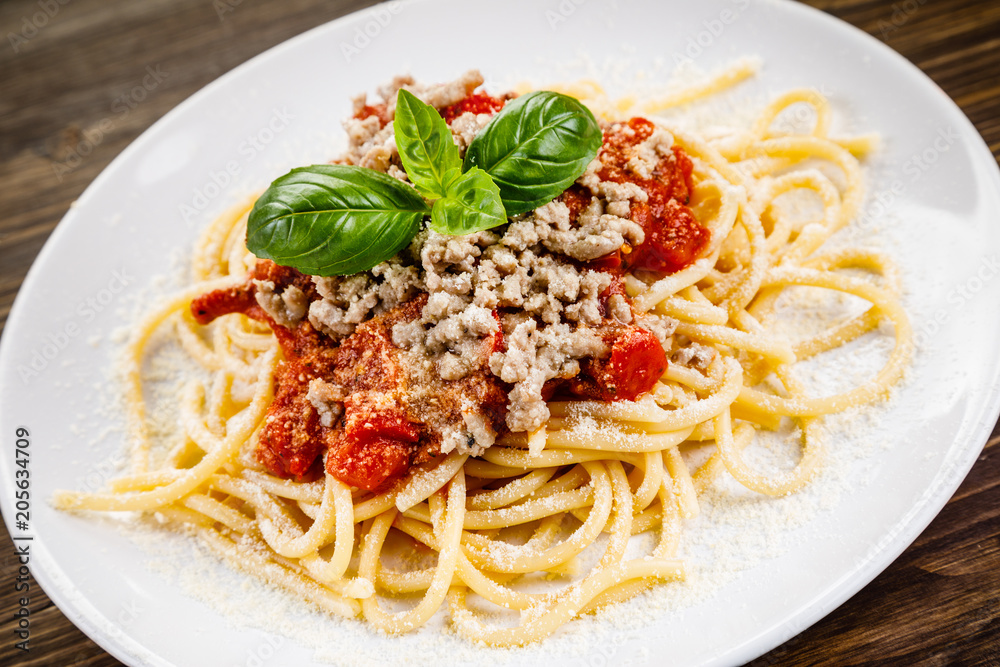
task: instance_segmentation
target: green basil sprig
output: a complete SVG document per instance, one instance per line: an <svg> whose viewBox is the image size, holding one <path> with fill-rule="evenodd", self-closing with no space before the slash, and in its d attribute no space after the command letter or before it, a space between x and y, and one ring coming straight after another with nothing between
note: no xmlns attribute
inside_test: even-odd
<svg viewBox="0 0 1000 667"><path fill-rule="evenodd" d="M509 216L524 213L554 199L579 177L602 145L602 133L590 110L573 98L547 91L534 92L508 103L474 139L462 161L448 126L437 111L405 90L398 91L394 135L403 167L414 187L374 170L348 165L316 165L296 169L274 181L256 203L248 218L247 248L256 255L312 275L345 275L368 270L396 254L412 240L428 213L430 229L444 234L463 235L503 225Z"/></svg>
<svg viewBox="0 0 1000 667"><path fill-rule="evenodd" d="M507 223L507 216L501 201L500 190L487 173L474 166L471 170L458 177L449 185L446 196L434 202L430 226L432 230L445 234L463 235L492 228Z"/></svg>
<svg viewBox="0 0 1000 667"><path fill-rule="evenodd" d="M518 98L505 106L482 132L476 136L468 148L464 160L465 169L478 166L488 173L498 185L507 214L514 215L530 211L558 196L583 173L602 145L602 132L591 112L576 99L549 91L537 91Z"/></svg>
<svg viewBox="0 0 1000 667"><path fill-rule="evenodd" d="M497 186L486 173L478 169L462 170L462 161L447 124L435 108L423 102L406 90L400 89L397 95L397 104L394 122L394 134L401 161L410 180L425 197L436 200L432 207L430 229L444 234L463 235L495 227L506 222L506 213Z"/></svg>
<svg viewBox="0 0 1000 667"><path fill-rule="evenodd" d="M274 181L255 204L248 218L247 247L255 255L312 275L344 275L365 271L390 258L409 243L419 230L421 221L429 211L428 205L415 190L398 180L375 170L345 165L314 165L295 169Z"/></svg>
<svg viewBox="0 0 1000 667"><path fill-rule="evenodd" d="M397 103L394 121L394 135L401 161L409 179L426 198L446 197L448 184L460 174L462 163L458 148L446 123L435 108L423 102L410 92L400 89L397 95Z"/></svg>

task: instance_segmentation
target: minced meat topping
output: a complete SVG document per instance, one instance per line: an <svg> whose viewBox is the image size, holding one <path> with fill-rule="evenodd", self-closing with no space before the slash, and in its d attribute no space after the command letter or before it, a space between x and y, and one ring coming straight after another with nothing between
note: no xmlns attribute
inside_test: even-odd
<svg viewBox="0 0 1000 667"><path fill-rule="evenodd" d="M643 258L667 256L673 264L694 259L708 233L694 226L692 214L683 219L686 248L649 247L663 238L662 221L686 207L691 162L676 149L669 133L640 119L605 127L605 146L574 185L562 196L499 227L462 236L449 236L425 229L401 252L367 272L348 276L310 277L259 263L245 289L205 295L191 305L200 322L234 310L345 349L326 375L303 372L295 380L304 390L294 410L315 415L310 418L329 452L340 452L337 462L327 457L326 469L367 489L388 483L410 464L450 451L480 454L504 430L532 432L549 418L546 400L555 392L605 400L635 397L659 377L670 353L678 363L706 364L704 350L683 350L673 339L676 322L664 316L634 313L621 277L638 257L637 269L664 270ZM350 145L336 162L371 168L407 182L395 144L393 122L396 93L402 87L443 112L461 154L506 100L474 92L484 79L474 70L450 83L423 86L401 76L379 91L383 100L355 99L355 116L344 123ZM373 453L391 430L391 460L379 474L370 474ZM278 335L291 365L306 368L291 337ZM645 359L662 359L655 368L642 368ZM258 455L267 465L275 453ZM268 465L282 475L291 468ZM359 459L354 467L343 462L353 456ZM291 472L301 477L302 462Z"/></svg>
<svg viewBox="0 0 1000 667"><path fill-rule="evenodd" d="M505 227L463 236L448 236L425 230L400 256L410 264L382 263L367 274L345 278L314 278L323 299L309 306L310 322L335 338L347 335L368 316L390 309L418 290L431 293L420 319L395 326L392 340L402 348L427 356L443 379L456 380L482 365L479 341L497 329L492 313L498 310L508 349L493 353L488 361L491 371L511 387L506 422L511 431L533 431L549 418L542 390L551 379L573 377L580 371L580 360L608 353L597 329L607 316L627 325L635 318L624 294L606 295L616 275L586 267L586 263L644 242L644 228L629 218L631 203L648 201L647 192L634 183L600 179L601 160L595 159L578 182L592 197L574 219L566 203L556 200L514 219ZM345 123L350 144L341 162L369 167L405 179L394 142L391 118L397 89L404 88L439 109L458 102L483 82L478 72L470 72L442 86L418 86L410 78L398 78L380 91L385 101L370 105L364 96L355 101L356 116ZM659 129L637 147L626 167L649 179L662 155L670 153L672 141L668 133ZM491 114L465 112L449 123L461 152L491 119ZM642 320L653 330L672 330L673 322L652 314Z"/></svg>

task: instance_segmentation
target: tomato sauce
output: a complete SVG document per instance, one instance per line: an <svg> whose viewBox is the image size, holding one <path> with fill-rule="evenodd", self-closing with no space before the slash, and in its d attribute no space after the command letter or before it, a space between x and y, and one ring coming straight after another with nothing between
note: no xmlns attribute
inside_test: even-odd
<svg viewBox="0 0 1000 667"><path fill-rule="evenodd" d="M319 298L311 279L297 271L265 260L258 260L246 283L238 287L210 292L193 300L191 310L196 320L204 325L223 314L239 312L270 325L282 349L283 357L276 370L274 397L268 409L255 453L259 462L276 476L307 480L320 478L324 467L331 474L347 484L373 491L383 489L404 475L413 462L416 444L422 434L422 429L397 406L381 402L377 408L363 400L345 399L343 423L325 426L308 396L312 380L332 381L344 393L360 387L382 393L390 393L400 388L402 372L387 349L386 330L373 320L360 327L359 333L338 346L304 319L294 330L277 324L257 303L254 280L271 280L279 290L294 284L305 291L310 300Z"/></svg>
<svg viewBox="0 0 1000 667"><path fill-rule="evenodd" d="M259 462L275 475L305 480L319 478L324 470L349 485L373 491L383 490L402 478L412 466L439 454L441 424L462 420L461 405L471 401L480 407L498 433L504 431L508 388L484 364L459 381L436 381L430 404L411 404L406 389L412 373L401 351L392 344L392 325L419 317L427 295L423 295L359 325L356 332L337 344L303 319L293 330L277 324L257 302L254 280L273 282L277 293L292 285L302 290L310 301L320 298L309 276L266 260L259 260L244 285L204 294L191 302L192 315L203 325L223 314L237 312L271 325L284 355L276 371L274 398L268 410L256 452ZM671 274L689 265L709 242L709 231L698 222L687 205L692 188L692 161L676 146L658 162L647 179L627 168L636 146L650 137L655 128L647 119L635 118L605 130L598 175L604 181L635 183L647 193L648 201L631 203L629 216L644 229L645 241L636 247L627 246L582 266L611 273L614 280L601 296L606 320L597 328L609 352L605 358L582 360L578 377L545 383L545 396L555 392L604 401L633 400L652 389L668 367L665 353L654 333L607 318L607 303L612 295L625 295L623 274L632 268ZM331 384L344 412L333 425L324 425L308 396L313 379ZM448 122L465 112L497 113L507 100L473 93L440 111ZM575 184L559 197L569 208L574 223L593 199L588 190ZM496 334L483 340L483 359L506 348L501 326ZM383 126L390 122L385 104L362 106L355 118L378 117Z"/></svg>
<svg viewBox="0 0 1000 667"><path fill-rule="evenodd" d="M362 120L373 116L378 118L380 122L380 126L384 127L393 120L387 109L387 105L384 103L373 105L365 105L354 114L354 119Z"/></svg>
<svg viewBox="0 0 1000 667"><path fill-rule="evenodd" d="M634 400L652 389L666 370L668 363L665 352L656 336L647 330L629 325L606 326L602 336L610 349L609 357L602 359L588 359L582 363L580 375L568 381L568 390L576 396L610 402L622 400Z"/></svg>
<svg viewBox="0 0 1000 667"><path fill-rule="evenodd" d="M259 259L246 282L239 287L213 291L193 300L190 308L196 320L205 325L221 315L239 312L270 325L284 354L276 370L274 397L268 409L255 453L258 461L276 476L307 480L319 478L324 470L349 485L372 491L384 490L403 477L411 466L437 456L442 441L440 423L461 423L463 406L470 402L477 404L497 432L503 431L508 388L485 367L490 354L505 349L501 330L483 340L483 365L459 381L439 381L429 405L413 405L407 393L412 373L405 354L391 342L393 325L418 318L427 300L425 293L361 324L338 345L304 319L293 329L277 324L257 302L254 280L270 280L279 292L293 284L303 290L311 301L319 297L310 278L295 270ZM331 426L325 426L309 397L310 383L318 379L332 386L343 405L343 416ZM499 313L493 312L499 325Z"/></svg>
<svg viewBox="0 0 1000 667"><path fill-rule="evenodd" d="M495 97L482 93L473 93L460 100L439 110L445 121L450 124L456 118L466 112L493 114L501 110L508 99ZM393 120L392 116L388 111L386 102L373 105L364 105L353 115L355 119L362 120L373 116L379 119L381 127L384 127Z"/></svg>
<svg viewBox="0 0 1000 667"><path fill-rule="evenodd" d="M579 217L584 209L591 203L593 196L587 189L580 185L575 183L562 193L558 199L568 207L571 221L576 221Z"/></svg>
<svg viewBox="0 0 1000 667"><path fill-rule="evenodd" d="M420 438L421 432L417 425L409 421L401 410L395 407L375 407L364 402L348 399L345 403L346 420L327 454L326 466L331 475L350 485L370 490L380 489L403 477L410 468L414 452L414 446Z"/></svg>
<svg viewBox="0 0 1000 667"><path fill-rule="evenodd" d="M319 477L321 456L333 439L334 431L321 423L317 411L307 397L311 380L327 377L335 366L336 353L325 336L316 330L305 320L296 330L290 330L276 324L272 325L285 357L276 370L274 398L268 409L264 426L260 433L256 454L261 463L277 476L301 479L313 479Z"/></svg>
<svg viewBox="0 0 1000 667"><path fill-rule="evenodd" d="M464 113L469 112L476 114L493 114L501 110L507 99L493 97L483 93L474 93L467 96L461 100L440 110L440 112L445 121L450 124L453 120Z"/></svg>
<svg viewBox="0 0 1000 667"><path fill-rule="evenodd" d="M634 248L625 247L587 264L593 269L621 273L633 269L643 269L664 274L674 273L690 265L706 247L710 239L710 232L695 217L688 205L693 186L692 177L693 163L681 148L674 145L670 155L661 157L649 178L643 178L627 167L636 147L651 136L656 127L649 120L636 117L625 123L614 124L605 131L603 144L598 156L602 166L597 173L601 180L622 183L634 183L644 190L648 197L647 202L633 202L630 207L630 219L642 227L645 235L643 243ZM574 185L559 198L570 208L570 219L575 221L583 209L590 203L592 196L582 186Z"/></svg>

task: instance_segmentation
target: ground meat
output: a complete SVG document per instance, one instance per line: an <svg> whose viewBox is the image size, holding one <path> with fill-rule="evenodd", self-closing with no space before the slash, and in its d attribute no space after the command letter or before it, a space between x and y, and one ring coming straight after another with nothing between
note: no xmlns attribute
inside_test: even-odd
<svg viewBox="0 0 1000 667"><path fill-rule="evenodd" d="M672 346L672 336L677 327L678 322L670 317L653 314L646 314L635 319L633 324L652 333L656 336L664 350L670 350Z"/></svg>
<svg viewBox="0 0 1000 667"><path fill-rule="evenodd" d="M493 231L484 231L462 236L452 236L429 231L418 240L421 263L424 271L426 288L431 291L443 291L453 294L469 294L473 289L473 273L478 259L482 254L484 248L497 243L498 237Z"/></svg>
<svg viewBox="0 0 1000 667"><path fill-rule="evenodd" d="M487 369L489 354L499 345L499 327L491 315L493 337L478 337L479 353L469 358L471 366L462 378L453 380L441 377L427 362L427 355L418 349L407 350L393 343L393 332L419 320L428 300L424 293L417 297L361 324L354 334L342 343L332 381L343 389L345 396L345 419L349 426L352 416L360 411L398 414L417 427L417 437L413 444L411 462L416 463L457 448L462 452L481 451L492 444L498 431L502 430L507 390ZM328 459L327 468L344 465Z"/></svg>
<svg viewBox="0 0 1000 667"><path fill-rule="evenodd" d="M222 315L232 313L243 313L252 318L272 324L278 324L287 328L294 328L303 317L307 303L318 297L311 278L292 268L278 265L270 260L257 260L243 284L236 287L218 290L205 294L193 300L190 308L195 320L201 324L207 324Z"/></svg>
<svg viewBox="0 0 1000 667"><path fill-rule="evenodd" d="M331 428L342 413L342 404L345 398L342 388L321 378L315 378L310 381L306 397L316 410L319 416L321 424L327 428Z"/></svg>
<svg viewBox="0 0 1000 667"><path fill-rule="evenodd" d="M549 324L554 324L566 319L593 325L601 320L600 294L611 284L611 274L581 268L568 260L545 252L537 244L526 246L533 238L533 229L522 221L511 224L500 242L486 249L472 276L475 305L492 308L519 308Z"/></svg>
<svg viewBox="0 0 1000 667"><path fill-rule="evenodd" d="M343 123L349 139L347 152L337 161L345 164L366 167L388 173L390 165L399 161L392 124L383 125L379 117L371 116L362 119L352 118Z"/></svg>
<svg viewBox="0 0 1000 667"><path fill-rule="evenodd" d="M626 243L637 245L643 241L643 229L626 217L605 213L605 202L598 198L593 198L575 221L571 220L569 207L562 201L554 201L540 207L520 220L511 225L515 230L511 240L516 246L540 242L548 250L576 260L585 261L596 259L619 249ZM614 189L616 196L625 198L611 201L624 201L626 206L623 212L627 216L628 195L633 193L627 189Z"/></svg>
<svg viewBox="0 0 1000 667"><path fill-rule="evenodd" d="M277 323L287 328L294 328L305 315L307 311L308 301L305 292L294 285L288 285L282 291L278 292L273 281L267 280L254 280L253 283L256 288L255 299L262 309Z"/></svg>
<svg viewBox="0 0 1000 667"><path fill-rule="evenodd" d="M693 342L688 341L671 354L671 361L680 365L705 371L716 358L718 353L714 348Z"/></svg>
<svg viewBox="0 0 1000 667"><path fill-rule="evenodd" d="M635 146L634 153L626 164L627 169L642 179L651 179L661 160L671 155L673 144L673 137L667 132L661 128L656 128L649 138Z"/></svg>
<svg viewBox="0 0 1000 667"><path fill-rule="evenodd" d="M336 341L353 333L357 326L374 314L382 313L410 299L426 287L417 267L405 265L394 259L375 266L370 272L347 276L313 277L316 290L321 298L310 303L308 312L310 323Z"/></svg>
<svg viewBox="0 0 1000 667"><path fill-rule="evenodd" d="M454 81L429 85L416 84L411 77L397 77L378 91L382 101L369 106L366 95L354 99L354 116L343 123L348 137L348 148L337 162L369 168L398 177L406 175L401 169L392 122L394 117L397 94L400 89L406 89L424 102L440 109L458 102L470 94L483 83L482 75L476 70L470 70ZM475 119L471 124L466 120L458 129L459 145L464 148L461 137L472 136L487 123L490 115L480 114L486 117L480 126Z"/></svg>
<svg viewBox="0 0 1000 667"><path fill-rule="evenodd" d="M450 126L453 136L454 141L463 152L466 149L475 137L492 119L493 114L481 113L477 114L470 112L466 112L454 119Z"/></svg>
<svg viewBox="0 0 1000 667"><path fill-rule="evenodd" d="M643 118L606 126L603 148L578 181L557 199L496 228L463 236L450 236L423 229L403 252L367 272L349 276L309 277L271 262L258 262L244 286L203 295L191 305L196 318L204 323L225 312L241 312L272 325L286 356L277 375L275 397L260 438L257 458L275 474L305 478L316 475L323 451L326 470L343 481L370 490L387 488L414 464L451 451L480 455L505 429L530 433L549 419L546 401L554 391L601 400L633 399L651 388L666 369L668 349L676 362L704 369L714 358L714 350L674 337L677 321L653 314L634 313L621 276L628 266L667 271L652 261L665 251L678 267L697 255L708 237L686 206L691 184L691 161L673 145L672 136ZM461 155L508 99L474 93L483 76L472 70L453 82L427 86L400 76L378 91L382 100L355 99L355 115L345 123L349 148L336 162L376 169L405 182L393 133L396 94L403 87L444 113ZM684 247L668 245L673 228L660 223L678 220L685 235Z"/></svg>
<svg viewBox="0 0 1000 667"><path fill-rule="evenodd" d="M633 315L631 307L626 297L620 294L614 294L609 296L607 303L608 317L609 317L621 323L628 324L633 321Z"/></svg>
<svg viewBox="0 0 1000 667"><path fill-rule="evenodd" d="M407 84L402 87L411 92L422 101L436 108L440 109L456 103L471 94L478 87L483 84L484 79L478 70L469 70L453 81L440 84L422 85ZM395 94L392 94L388 105L390 110L394 109Z"/></svg>
<svg viewBox="0 0 1000 667"><path fill-rule="evenodd" d="M595 329L583 326L574 327L561 323L539 328L535 319L516 314L504 319L506 351L494 353L490 358L490 370L503 381L514 385L510 393L506 422L509 429L516 432L534 431L548 419L549 413L543 393L546 383L556 378L567 379L576 376L580 370L579 359L602 356L607 353L607 346Z"/></svg>

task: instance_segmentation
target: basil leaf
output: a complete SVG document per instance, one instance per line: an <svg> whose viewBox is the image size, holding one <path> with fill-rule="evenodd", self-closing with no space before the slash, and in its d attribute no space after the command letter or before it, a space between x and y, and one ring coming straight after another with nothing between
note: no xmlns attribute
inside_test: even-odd
<svg viewBox="0 0 1000 667"><path fill-rule="evenodd" d="M295 169L274 181L254 205L248 219L247 248L256 255L311 275L344 275L365 271L396 254L415 236L428 209L426 202L409 186L387 175L370 169L344 165L315 165Z"/></svg>
<svg viewBox="0 0 1000 667"><path fill-rule="evenodd" d="M448 186L444 176L449 170L461 168L462 163L458 148L446 123L435 108L423 102L407 90L399 89L394 121L394 132L397 148L404 168L411 182L428 198L444 197Z"/></svg>
<svg viewBox="0 0 1000 667"><path fill-rule="evenodd" d="M602 132L591 112L580 102L570 97L549 91L538 91L518 98L508 103L474 139L465 154L464 168L480 167L488 173L498 185L507 215L524 213L552 200L560 194L583 173L602 145Z"/></svg>
<svg viewBox="0 0 1000 667"><path fill-rule="evenodd" d="M499 189L487 173L478 168L474 167L452 182L445 197L437 200L432 207L430 228L439 233L453 235L463 235L492 228L508 222Z"/></svg>

